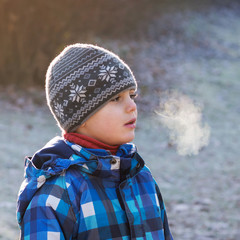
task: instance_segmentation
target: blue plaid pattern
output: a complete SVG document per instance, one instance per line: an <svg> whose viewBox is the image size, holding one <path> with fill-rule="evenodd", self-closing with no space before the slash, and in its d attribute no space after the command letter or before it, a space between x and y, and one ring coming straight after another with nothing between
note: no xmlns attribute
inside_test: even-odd
<svg viewBox="0 0 240 240"><path fill-rule="evenodd" d="M173 240L168 225L165 207L159 189L150 172L137 152L134 144L125 144L121 146L115 156L110 155L108 151L96 149L85 149L80 146L57 137L30 159L26 159L25 179L19 192L17 217L21 230L21 239L84 239L93 240L122 239L126 240L131 239L142 240L146 239Z"/></svg>

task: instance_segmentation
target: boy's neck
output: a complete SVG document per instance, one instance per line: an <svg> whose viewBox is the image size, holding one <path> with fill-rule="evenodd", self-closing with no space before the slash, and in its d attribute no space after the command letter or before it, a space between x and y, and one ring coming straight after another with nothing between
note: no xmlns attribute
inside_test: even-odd
<svg viewBox="0 0 240 240"><path fill-rule="evenodd" d="M85 148L96 149L103 149L111 152L112 155L116 155L117 149L118 151L119 146L112 146L101 142L88 136L77 133L63 133L63 137L67 140L71 142L75 143Z"/></svg>

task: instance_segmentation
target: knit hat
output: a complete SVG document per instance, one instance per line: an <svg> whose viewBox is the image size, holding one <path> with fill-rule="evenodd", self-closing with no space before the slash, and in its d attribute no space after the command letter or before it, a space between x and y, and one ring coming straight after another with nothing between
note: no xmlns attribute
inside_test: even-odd
<svg viewBox="0 0 240 240"><path fill-rule="evenodd" d="M48 105L52 113L57 121L59 126L67 132L72 132L74 131L91 116L101 108L115 96L126 89L137 88L137 84L133 74L127 64L122 61L117 55L103 48L87 44L75 44L67 47L52 61L48 68L46 76L46 94Z"/></svg>

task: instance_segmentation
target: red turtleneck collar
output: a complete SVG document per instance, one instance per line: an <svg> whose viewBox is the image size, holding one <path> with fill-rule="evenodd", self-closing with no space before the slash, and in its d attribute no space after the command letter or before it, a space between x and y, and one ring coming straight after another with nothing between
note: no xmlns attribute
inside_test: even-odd
<svg viewBox="0 0 240 240"><path fill-rule="evenodd" d="M118 151L119 146L113 146L105 144L99 141L87 136L81 134L75 133L64 133L63 136L65 139L69 141L77 144L85 148L99 149L103 149L111 152L111 154L116 155L117 149Z"/></svg>

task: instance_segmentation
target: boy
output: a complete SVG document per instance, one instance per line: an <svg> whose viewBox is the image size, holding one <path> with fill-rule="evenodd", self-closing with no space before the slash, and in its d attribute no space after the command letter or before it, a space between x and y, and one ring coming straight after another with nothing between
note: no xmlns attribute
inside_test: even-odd
<svg viewBox="0 0 240 240"><path fill-rule="evenodd" d="M134 99L136 97L137 83L130 69L119 57L103 48L85 44L75 44L67 47L53 60L48 69L46 77L46 89L47 101L51 111L63 132L63 137L54 138L31 158L26 158L26 176L19 192L17 217L21 230L21 239L86 239L90 240L123 239L147 239L168 240L172 239L162 198L158 187L141 157L137 153L136 147L131 142L134 138L137 116L137 109Z"/></svg>

